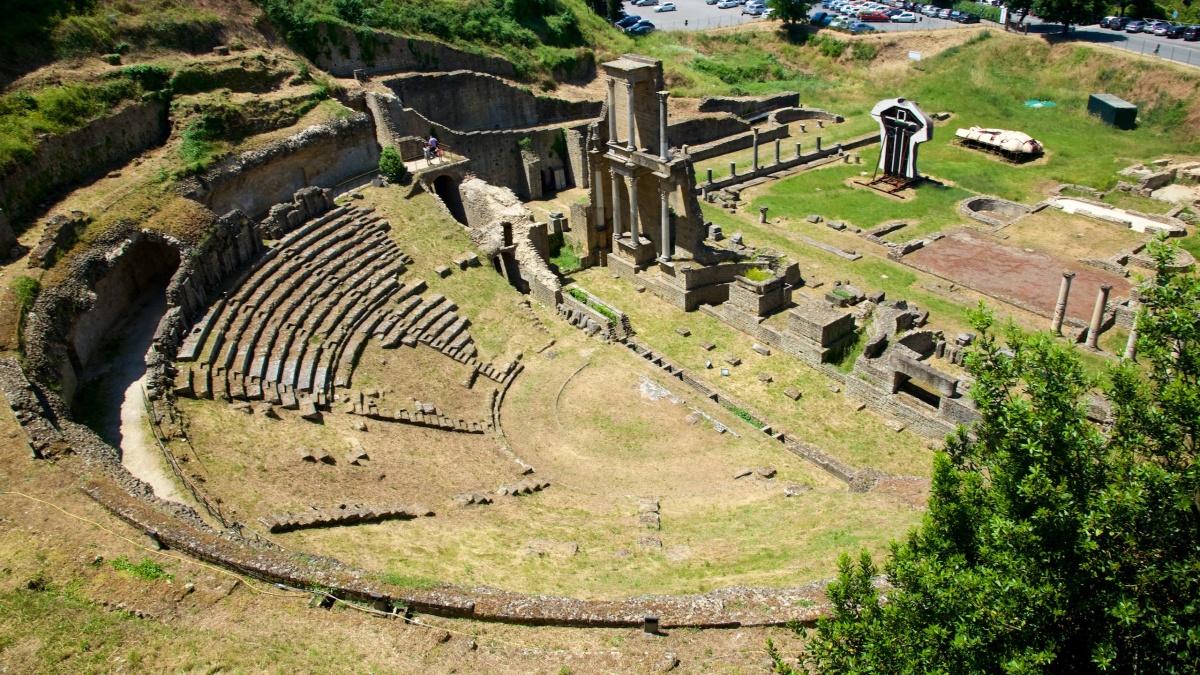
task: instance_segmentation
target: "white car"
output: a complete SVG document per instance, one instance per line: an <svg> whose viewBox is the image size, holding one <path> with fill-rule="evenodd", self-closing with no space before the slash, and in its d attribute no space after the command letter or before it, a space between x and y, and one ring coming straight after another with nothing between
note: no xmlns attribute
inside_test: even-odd
<svg viewBox="0 0 1200 675"><path fill-rule="evenodd" d="M722 9L735 8L741 6L737 0L723 0L717 4L717 8Z"/></svg>
<svg viewBox="0 0 1200 675"><path fill-rule="evenodd" d="M914 23L918 21L917 15L911 12L906 11L892 17L890 21L898 23Z"/></svg>
<svg viewBox="0 0 1200 675"><path fill-rule="evenodd" d="M675 11L678 9L674 3L669 2L655 8L654 12L658 13L665 12Z"/></svg>

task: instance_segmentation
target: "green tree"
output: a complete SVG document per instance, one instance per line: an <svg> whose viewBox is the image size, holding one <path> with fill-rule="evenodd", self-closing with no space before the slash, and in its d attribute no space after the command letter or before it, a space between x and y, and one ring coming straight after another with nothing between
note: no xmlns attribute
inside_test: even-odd
<svg viewBox="0 0 1200 675"><path fill-rule="evenodd" d="M387 177L390 182L395 183L401 183L407 178L408 172L399 153L392 147L387 147L381 151L379 163L379 173Z"/></svg>
<svg viewBox="0 0 1200 675"><path fill-rule="evenodd" d="M813 4L807 0L767 0L767 4L772 10L771 18L777 20L782 20L788 24L792 24L807 20L809 11Z"/></svg>
<svg viewBox="0 0 1200 675"><path fill-rule="evenodd" d="M1160 242L1151 245L1158 275L1140 288L1144 306L1137 319L1141 366L1127 361L1111 368L1102 382L1087 375L1076 353L1048 334L1026 334L1010 324L997 333L985 307L971 317L982 340L966 361L982 421L947 438L946 451L936 456L929 511L921 527L893 546L885 567L889 586L879 587L873 560L864 551L856 564L843 555L838 580L827 587L832 613L809 635L808 664L825 673L1194 673L1200 671L1200 475L1196 463L1196 440L1200 427L1200 279L1170 270L1174 247ZM1085 403L1099 386L1112 404L1112 427L1089 422ZM778 672L792 672L771 648Z"/></svg>
<svg viewBox="0 0 1200 675"><path fill-rule="evenodd" d="M1036 14L1045 22L1062 24L1064 34L1069 32L1070 26L1083 22L1102 15L1108 8L1108 3L1104 0L1034 0L1033 7Z"/></svg>

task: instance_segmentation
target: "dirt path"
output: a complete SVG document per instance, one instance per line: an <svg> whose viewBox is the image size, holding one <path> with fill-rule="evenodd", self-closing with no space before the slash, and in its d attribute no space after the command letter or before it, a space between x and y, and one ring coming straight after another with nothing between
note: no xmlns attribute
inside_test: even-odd
<svg viewBox="0 0 1200 675"><path fill-rule="evenodd" d="M156 495L162 498L182 502L183 498L149 429L143 395L146 372L144 356L152 341L158 322L166 310L165 294L152 292L130 308L126 321L112 330L116 348L104 358L104 363L87 373L85 387L100 387L96 393L98 432L107 441L120 449L122 463L131 474L151 485Z"/></svg>

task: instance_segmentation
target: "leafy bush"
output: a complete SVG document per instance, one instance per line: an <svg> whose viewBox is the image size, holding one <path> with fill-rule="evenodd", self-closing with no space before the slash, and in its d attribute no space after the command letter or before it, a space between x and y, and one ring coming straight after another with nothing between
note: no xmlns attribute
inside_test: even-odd
<svg viewBox="0 0 1200 675"><path fill-rule="evenodd" d="M974 2L961 1L954 4L952 8L958 11L977 15L986 20L999 23L1001 14L1001 8L997 6L992 6Z"/></svg>
<svg viewBox="0 0 1200 675"><path fill-rule="evenodd" d="M749 412L743 408L726 403L722 404L729 412L760 429L766 426L766 423L756 418Z"/></svg>
<svg viewBox="0 0 1200 675"><path fill-rule="evenodd" d="M871 61L878 55L879 49L876 44L864 42L853 42L852 51L852 56L855 61Z"/></svg>
<svg viewBox="0 0 1200 675"><path fill-rule="evenodd" d="M393 183L400 183L407 179L408 173L400 155L394 147L387 147L382 150L380 154L379 167L379 172L386 177Z"/></svg>
<svg viewBox="0 0 1200 675"><path fill-rule="evenodd" d="M594 301L589 294L582 290L577 288L566 289L567 294L572 297L593 309L614 323L619 323L619 316L609 308Z"/></svg>

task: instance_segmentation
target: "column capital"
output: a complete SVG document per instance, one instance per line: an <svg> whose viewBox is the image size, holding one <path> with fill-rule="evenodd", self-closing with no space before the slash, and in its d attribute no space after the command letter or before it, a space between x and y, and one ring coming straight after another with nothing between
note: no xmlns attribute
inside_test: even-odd
<svg viewBox="0 0 1200 675"><path fill-rule="evenodd" d="M1100 286L1101 291L1105 293L1107 293L1111 291L1113 287L1114 286L1107 284L1105 284Z"/></svg>
<svg viewBox="0 0 1200 675"><path fill-rule="evenodd" d="M611 76L606 76L605 79L607 86L611 88L615 87L616 79Z"/></svg>
<svg viewBox="0 0 1200 675"><path fill-rule="evenodd" d="M1063 277L1069 279L1076 277L1076 273L1072 271L1064 271L1063 273Z"/></svg>
<svg viewBox="0 0 1200 675"><path fill-rule="evenodd" d="M664 91L657 91L656 94L661 98L659 99L666 100L669 96L669 91L662 90Z"/></svg>

